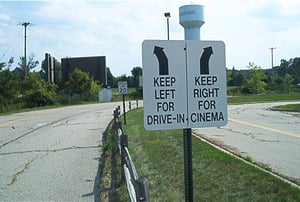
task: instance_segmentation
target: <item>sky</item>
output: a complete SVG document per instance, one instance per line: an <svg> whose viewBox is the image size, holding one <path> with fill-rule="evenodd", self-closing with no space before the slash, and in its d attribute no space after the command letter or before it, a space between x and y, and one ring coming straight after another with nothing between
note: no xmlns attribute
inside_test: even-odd
<svg viewBox="0 0 300 202"><path fill-rule="evenodd" d="M250 61L264 69L271 68L271 47L274 48L274 66L280 65L281 58L287 60L300 56L300 0L196 0L192 1L180 0L104 0L84 1L75 0L69 1L65 0L55 1L0 1L0 62L7 62L11 56L15 57L15 66L24 52L24 28L21 24L25 22L31 22L27 29L27 56L32 55L41 63L44 59L45 53L49 53L58 60L69 57L106 56L106 64L114 76L130 75L133 67L142 67L142 40L167 40L167 21L164 15L165 12L170 12L171 16L169 20L170 26L170 40L184 40L184 29L179 23L179 7L184 5L197 4L204 6L204 17L205 23L201 28L201 40L215 40L224 42L226 49L226 65L228 69L247 69ZM40 70L40 64L36 70Z"/></svg>

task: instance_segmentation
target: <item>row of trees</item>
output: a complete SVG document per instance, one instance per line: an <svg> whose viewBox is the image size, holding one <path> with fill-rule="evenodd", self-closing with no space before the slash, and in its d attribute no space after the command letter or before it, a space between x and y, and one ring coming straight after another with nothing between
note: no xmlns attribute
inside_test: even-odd
<svg viewBox="0 0 300 202"><path fill-rule="evenodd" d="M272 69L264 70L259 66L253 63L249 63L248 70L236 70L233 66L232 70L227 70L227 82L228 86L233 86L230 88L230 93L233 95L240 93L247 94L251 93L254 94L269 92L284 92L288 93L293 90L293 86L300 83L300 58L295 58L288 61L284 60L281 60L281 65L277 66Z"/></svg>
<svg viewBox="0 0 300 202"><path fill-rule="evenodd" d="M14 58L10 58L7 63L1 62L0 65L0 112L14 110L16 109L57 104L68 104L80 101L94 101L98 100L98 93L102 87L102 86L99 82L94 80L88 73L84 72L79 69L75 69L71 74L68 81L64 83L61 76L62 69L59 61L55 60L55 76L56 80L55 84L47 81L48 70L45 61L42 61L41 70L39 71L34 71L39 62L34 59L34 56L30 56L28 60L27 67L25 68L23 56L15 67ZM142 68L136 66L132 71L132 76L123 75L119 77L114 77L108 68L108 82L111 87L117 87L118 81L127 81L129 87L138 87L138 79L142 72Z"/></svg>
<svg viewBox="0 0 300 202"><path fill-rule="evenodd" d="M142 74L142 68L140 67L133 67L133 69L131 71L132 76L128 76L124 74L118 77L114 77L108 67L108 73L107 77L108 85L112 88L117 88L118 86L118 82L121 81L127 81L128 85L128 87L134 88L138 88L139 86L139 78Z"/></svg>
<svg viewBox="0 0 300 202"><path fill-rule="evenodd" d="M34 72L30 73L30 71L36 67L40 63L37 61L35 61L33 56L30 56L27 65L26 69L24 63L24 59L25 58L21 57L17 67L16 67L11 70L12 66L14 63L14 58L10 58L7 64L5 63L0 63L0 111L8 111L12 110L26 107L30 107L53 104L54 102L54 96L57 88L55 84L50 84L43 80L38 72Z"/></svg>
<svg viewBox="0 0 300 202"><path fill-rule="evenodd" d="M68 82L63 83L61 77L61 64L55 59L56 73L56 84L47 82L47 68L43 60L40 71L34 71L39 62L34 59L34 56L30 56L28 60L27 68L25 68L23 56L20 59L17 66L13 67L14 62L14 58L10 58L7 63L0 63L0 111L7 111L27 107L32 107L49 105L57 103L60 104L69 104L77 100L91 101L98 99L98 93L102 86L87 73L77 69L70 75ZM248 70L237 70L234 68L231 70L227 70L227 82L228 86L232 86L229 93L233 95L241 93L246 94L250 93L255 94L262 93L270 91L283 92L289 93L294 85L300 83L300 58L295 58L288 61L282 60L280 66L274 67L273 69L265 70L253 63L249 63ZM108 85L112 88L118 88L118 81L127 81L129 87L136 87L137 96L142 97L142 89L139 85L139 78L142 74L142 67L134 67L131 72L131 76L122 75L118 77L113 76L109 68L107 74Z"/></svg>
<svg viewBox="0 0 300 202"><path fill-rule="evenodd" d="M40 106L52 105L57 103L62 104L68 104L73 100L71 95L78 95L81 100L94 100L101 86L96 82L86 73L82 72L79 70L74 71L70 76L70 80L63 86L47 82L45 68L42 64L42 69L39 71L33 71L39 63L38 61L34 60L34 56L30 56L26 68L24 64L24 59L22 56L16 67L13 67L14 62L14 58L9 59L8 63L0 63L0 112L10 111L23 108L30 108Z"/></svg>

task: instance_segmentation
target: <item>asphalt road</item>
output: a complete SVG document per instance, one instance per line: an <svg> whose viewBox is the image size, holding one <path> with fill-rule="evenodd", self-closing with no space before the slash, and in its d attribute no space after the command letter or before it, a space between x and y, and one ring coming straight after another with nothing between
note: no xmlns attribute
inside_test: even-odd
<svg viewBox="0 0 300 202"><path fill-rule="evenodd" d="M122 103L108 103L104 104L85 105L21 113L6 116L0 116L0 201L93 201L98 199L98 185L100 176L97 172L101 155L102 135L112 117L113 109ZM267 108L276 105L287 104L287 102L275 103L232 105L228 105L229 117L229 123L226 127L193 129L194 132L245 156L268 166L278 173L300 180L300 113L271 111Z"/></svg>
<svg viewBox="0 0 300 202"><path fill-rule="evenodd" d="M99 177L97 173L102 150L102 135L112 118L113 109L122 103L107 103L103 104L84 105L45 110L14 114L7 116L0 116L0 201L93 201L98 199L98 189Z"/></svg>
<svg viewBox="0 0 300 202"><path fill-rule="evenodd" d="M300 113L276 111L268 110L271 106L288 104L291 103L298 103L300 102L283 102L256 104L228 105L229 121L227 125L223 127L219 127L195 129L193 131L197 134L245 157L250 158L255 161L261 163L270 168L275 172L293 179L300 183Z"/></svg>

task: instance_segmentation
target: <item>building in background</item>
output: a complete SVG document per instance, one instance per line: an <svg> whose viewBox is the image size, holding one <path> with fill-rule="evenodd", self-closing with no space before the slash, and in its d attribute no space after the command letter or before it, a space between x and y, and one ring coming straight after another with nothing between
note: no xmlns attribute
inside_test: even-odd
<svg viewBox="0 0 300 202"><path fill-rule="evenodd" d="M69 80L69 76L75 69L76 68L80 69L81 71L89 73L94 79L94 80L98 80L105 88L107 86L106 67L106 57L104 56L95 56L91 57L81 57L63 58L61 59L62 71L62 80L65 82Z"/></svg>

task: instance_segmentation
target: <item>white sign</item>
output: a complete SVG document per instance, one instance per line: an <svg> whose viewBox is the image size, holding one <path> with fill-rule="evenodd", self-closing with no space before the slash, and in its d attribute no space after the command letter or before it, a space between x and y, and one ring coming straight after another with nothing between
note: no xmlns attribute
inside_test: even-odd
<svg viewBox="0 0 300 202"><path fill-rule="evenodd" d="M127 94L128 93L127 82L128 81L122 81L118 82L118 84L119 94Z"/></svg>
<svg viewBox="0 0 300 202"><path fill-rule="evenodd" d="M186 128L196 128L218 126L222 126L227 124L227 104L226 81L225 52L225 46L223 42L219 41L187 41L153 40L145 40L142 45L143 71L144 120L144 127L149 130L154 130Z"/></svg>

